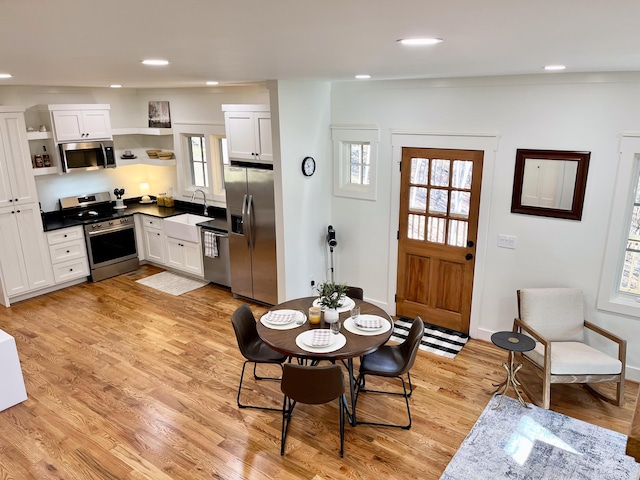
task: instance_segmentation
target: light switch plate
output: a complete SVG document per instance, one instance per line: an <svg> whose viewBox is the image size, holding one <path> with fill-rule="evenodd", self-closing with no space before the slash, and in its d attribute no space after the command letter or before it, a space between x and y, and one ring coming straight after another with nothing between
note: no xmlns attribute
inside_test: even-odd
<svg viewBox="0 0 640 480"><path fill-rule="evenodd" d="M502 248L515 249L516 247L516 242L517 238L518 237L510 235L500 234L498 236L498 246Z"/></svg>

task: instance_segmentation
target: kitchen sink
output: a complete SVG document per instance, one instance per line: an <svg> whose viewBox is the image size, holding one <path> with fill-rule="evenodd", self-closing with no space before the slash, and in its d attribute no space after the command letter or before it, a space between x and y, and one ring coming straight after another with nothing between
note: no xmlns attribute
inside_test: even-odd
<svg viewBox="0 0 640 480"><path fill-rule="evenodd" d="M200 235L199 230L196 224L211 220L212 218L189 213L168 217L164 219L164 233L169 237L170 237L196 243L199 242Z"/></svg>

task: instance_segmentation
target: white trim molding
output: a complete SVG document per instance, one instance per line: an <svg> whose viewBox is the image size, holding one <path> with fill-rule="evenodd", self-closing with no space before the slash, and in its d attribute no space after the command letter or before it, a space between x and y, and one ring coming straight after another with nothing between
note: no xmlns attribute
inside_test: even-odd
<svg viewBox="0 0 640 480"><path fill-rule="evenodd" d="M600 286L598 296L597 305L598 309L636 317L640 317L640 304L637 296L623 293L619 291L619 286L632 211L630 207L634 199L635 191L640 170L640 133L626 133L621 136L619 157L614 195L612 204Z"/></svg>
<svg viewBox="0 0 640 480"><path fill-rule="evenodd" d="M399 225L400 172L399 167L402 160L402 147L429 148L435 148L484 151L483 166L475 268L474 275L470 324L470 329L469 333L472 338L478 338L479 332L481 305L483 297L483 287L485 283L489 222L492 198L492 189L495 163L495 156L498 149L499 134L495 133L458 133L422 132L407 130L392 130L392 169L391 218L390 225ZM396 230L391 230L389 240L390 249L389 256L389 285L396 286L397 282L398 242ZM392 294L389 299L395 314L395 301ZM395 293L395 287L389 290Z"/></svg>
<svg viewBox="0 0 640 480"><path fill-rule="evenodd" d="M335 196L376 201L377 189L377 167L378 147L380 136L378 127L369 125L331 125L333 148L333 162L334 168L333 172L334 184L333 192ZM370 145L369 160L369 184L365 185L350 183L350 160L348 147L350 143L365 143Z"/></svg>

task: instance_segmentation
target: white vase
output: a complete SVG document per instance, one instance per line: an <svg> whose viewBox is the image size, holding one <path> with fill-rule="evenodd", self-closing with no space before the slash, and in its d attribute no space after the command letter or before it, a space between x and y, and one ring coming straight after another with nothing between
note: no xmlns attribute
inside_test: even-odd
<svg viewBox="0 0 640 480"><path fill-rule="evenodd" d="M336 308L327 308L324 312L324 321L327 323L333 323L338 321L339 319L339 314Z"/></svg>

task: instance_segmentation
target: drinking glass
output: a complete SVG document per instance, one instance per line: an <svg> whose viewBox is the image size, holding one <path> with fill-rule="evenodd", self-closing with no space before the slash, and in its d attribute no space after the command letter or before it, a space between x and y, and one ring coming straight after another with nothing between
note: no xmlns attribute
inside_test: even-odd
<svg viewBox="0 0 640 480"><path fill-rule="evenodd" d="M298 310L296 316L296 325L301 325L305 323L305 314L303 310Z"/></svg>
<svg viewBox="0 0 640 480"><path fill-rule="evenodd" d="M335 335L339 334L340 332L341 324L340 320L338 320L330 324L330 328L332 333Z"/></svg>
<svg viewBox="0 0 640 480"><path fill-rule="evenodd" d="M360 314L360 307L358 306L354 306L350 311L350 313L351 319L355 322Z"/></svg>
<svg viewBox="0 0 640 480"><path fill-rule="evenodd" d="M321 309L318 307L311 306L309 309L309 320L310 324L320 324L321 322Z"/></svg>

